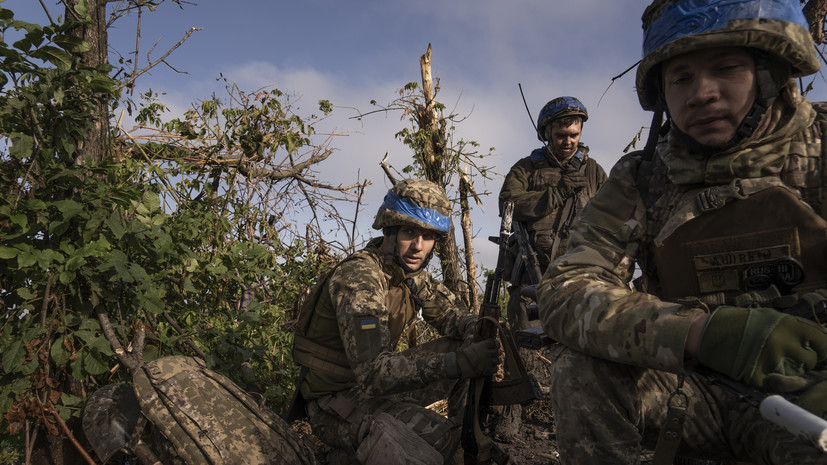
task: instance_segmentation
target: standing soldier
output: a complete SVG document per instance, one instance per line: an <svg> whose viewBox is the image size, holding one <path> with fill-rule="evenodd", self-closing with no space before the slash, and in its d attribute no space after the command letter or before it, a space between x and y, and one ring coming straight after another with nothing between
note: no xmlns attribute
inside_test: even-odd
<svg viewBox="0 0 827 465"><path fill-rule="evenodd" d="M506 177L499 196L500 205L509 200L514 204L513 220L520 223L527 233L528 242L536 254L540 275L544 272L551 260L565 251L568 243L569 229L574 217L595 194L606 178L603 168L593 159L588 156L589 149L580 140L584 123L588 118L588 113L584 105L575 97L565 96L550 100L539 113L537 127L537 138L545 144L513 165ZM529 276L534 273L518 260L509 279L511 284L508 308L508 319L510 327L515 330L522 329L532 326L526 313L526 299L520 296L520 289L526 285L537 284L538 277ZM519 246L516 242L511 245L512 256L520 257Z"/></svg>
<svg viewBox="0 0 827 465"><path fill-rule="evenodd" d="M346 459L369 465L450 463L458 446L460 429L469 378L493 374L499 363L499 350L494 339L471 343L477 319L444 285L434 280L425 268L433 253L436 242L450 232L450 203L442 190L429 181L411 179L398 182L387 194L372 226L383 231L383 237L372 239L366 248L347 257L316 285L301 310L294 348L294 360L303 367L303 378L297 385L315 436ZM394 352L405 327L419 314L444 337L400 353ZM448 418L424 407L438 400L448 398Z"/></svg>
<svg viewBox="0 0 827 465"><path fill-rule="evenodd" d="M766 464L825 464L827 456L763 417L741 397L695 372L712 370L763 392L793 393L799 405L823 418L827 410L827 334L820 324L783 312L793 306L806 314L823 305L827 278L827 227L824 197L825 156L822 140L827 118L802 96L794 78L817 72L820 63L799 0L655 0L643 13L643 58L637 70L636 88L643 109L668 112L668 126L658 132L659 116L644 150L620 158L603 187L574 223L568 252L552 263L538 290L542 327L561 344L552 368L552 397L562 464L637 464L642 446L655 450L655 460L671 464L671 455ZM642 273L628 289L637 263Z"/></svg>

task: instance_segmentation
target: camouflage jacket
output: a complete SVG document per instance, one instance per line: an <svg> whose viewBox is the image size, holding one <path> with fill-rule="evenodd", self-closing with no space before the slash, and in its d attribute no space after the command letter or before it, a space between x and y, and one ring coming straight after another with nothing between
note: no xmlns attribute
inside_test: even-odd
<svg viewBox="0 0 827 465"><path fill-rule="evenodd" d="M315 306L312 323L307 337L324 346L345 353L355 376L354 380L311 369L307 375L301 389L304 399L313 399L359 385L370 396L387 395L423 387L446 376L442 353L422 355L394 353L400 327L392 336L391 323L395 316L390 313L404 310L400 308L387 308L388 295L396 290L403 290L413 308L421 309L422 317L442 335L459 339L465 336L475 323L477 317L469 311L453 293L424 270L406 274L396 262L386 267L379 237L371 241L366 248L347 258L332 273Z"/></svg>
<svg viewBox="0 0 827 465"><path fill-rule="evenodd" d="M679 373L683 371L685 343L691 321L698 312L709 312L707 306L699 302L672 302L659 298L656 290L651 293L634 291L630 285L637 263L641 265L643 274L648 275L646 255L668 221L685 221L670 213L681 210L674 205L663 205L663 199L680 199L680 193L703 186L726 185L738 178L777 177L803 195L805 200L821 198L821 127L812 104L800 95L795 84L791 82L776 101L767 117L769 121L764 131L727 150L704 157L691 154L670 132L660 140L654 157L666 168L660 184L653 178L651 189L660 189L663 194L653 208L648 206L639 189L637 174L641 159L641 152L623 156L613 168L606 183L586 207L572 227L568 252L550 265L538 289L541 319L544 330L555 339L576 350L612 361ZM822 205L813 205L819 212Z"/></svg>

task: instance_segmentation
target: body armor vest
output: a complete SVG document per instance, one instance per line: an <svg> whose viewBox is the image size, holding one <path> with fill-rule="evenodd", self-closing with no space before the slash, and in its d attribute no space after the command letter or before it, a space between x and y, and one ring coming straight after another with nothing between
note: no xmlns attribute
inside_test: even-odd
<svg viewBox="0 0 827 465"><path fill-rule="evenodd" d="M809 291L827 286L827 223L776 178L777 182L763 187L759 191L726 201L713 192L715 188L688 191L684 196L696 200L692 208L699 214L681 225L654 247L654 258L661 287L661 298L674 301L684 298L697 297L710 304L744 305L742 295L753 293L760 295L770 289L776 290L769 297ZM710 196L719 201L711 205L708 201Z"/></svg>
<svg viewBox="0 0 827 465"><path fill-rule="evenodd" d="M573 210L579 212L596 192L598 186L596 162L588 157L588 148L581 144L578 150L566 164L561 168L549 162L542 148L534 150L529 157L534 168L527 187L529 191L545 190L549 187L556 188L560 185L562 174L569 170L576 169L585 171L587 181L577 193ZM527 231L539 233L551 233L565 230L566 235L574 214L569 218L560 218L561 206L549 215L536 221L526 223Z"/></svg>
<svg viewBox="0 0 827 465"><path fill-rule="evenodd" d="M338 266L347 261L356 258L372 258L368 251L360 251L347 258L319 279L300 307L294 338L293 358L297 364L346 380L356 380L339 337L339 328L334 314L331 318L314 318L319 302L330 302L327 286L330 277ZM386 277L390 283L385 302L389 315L388 323L392 347L396 347L404 328L416 317L418 300L416 286L413 280L404 276L400 269L395 269L393 276L384 271ZM335 347L323 345L309 338L308 335L319 336L328 341L335 341Z"/></svg>

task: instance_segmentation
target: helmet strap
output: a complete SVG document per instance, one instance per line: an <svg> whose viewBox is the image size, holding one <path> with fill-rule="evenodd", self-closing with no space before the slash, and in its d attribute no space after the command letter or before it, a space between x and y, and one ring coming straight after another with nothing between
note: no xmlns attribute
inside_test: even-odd
<svg viewBox="0 0 827 465"><path fill-rule="evenodd" d="M383 253L383 261L386 269L390 269L395 258L399 257L399 253L397 243L397 237L399 226L392 226L383 228L383 234L384 238L382 247Z"/></svg>
<svg viewBox="0 0 827 465"><path fill-rule="evenodd" d="M777 85L773 79L769 64L769 61L765 54L761 53L755 53L757 94L756 99L749 111L736 130L735 143L752 135L758 127L764 114L772 105L775 99L779 94Z"/></svg>

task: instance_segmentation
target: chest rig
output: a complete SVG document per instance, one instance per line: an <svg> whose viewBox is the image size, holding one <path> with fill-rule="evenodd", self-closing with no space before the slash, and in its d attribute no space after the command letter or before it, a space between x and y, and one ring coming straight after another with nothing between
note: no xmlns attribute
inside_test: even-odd
<svg viewBox="0 0 827 465"><path fill-rule="evenodd" d="M563 167L551 163L543 149L536 149L529 156L533 169L527 185L528 191L543 191L550 187L557 188L560 184L563 174L570 171L584 171L587 182L579 188L572 199L572 213L580 211L595 193L598 187L597 163L588 156L588 148L581 144L577 151ZM562 207L558 210L538 220L525 225L529 232L555 232L567 237L569 228L574 215L561 215Z"/></svg>
<svg viewBox="0 0 827 465"><path fill-rule="evenodd" d="M684 200L654 241L653 256L661 288L661 298L674 301L689 297L697 297L709 304L747 305L780 296L816 289L827 286L827 222L818 215L778 178L759 178L746 180L736 180L731 184L687 191L682 196Z"/></svg>

